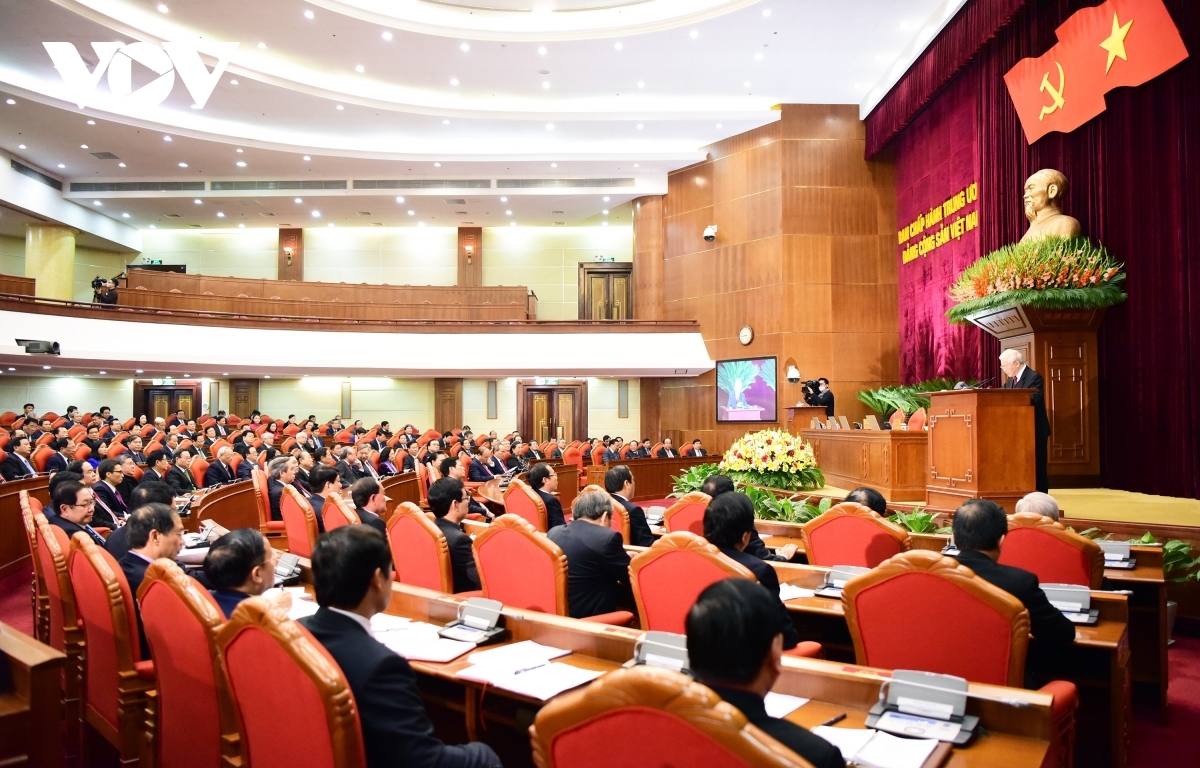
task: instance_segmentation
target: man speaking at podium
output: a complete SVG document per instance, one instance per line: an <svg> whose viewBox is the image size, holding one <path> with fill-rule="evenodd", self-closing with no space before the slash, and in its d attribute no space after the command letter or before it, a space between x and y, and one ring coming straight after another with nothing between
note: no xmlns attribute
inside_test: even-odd
<svg viewBox="0 0 1200 768"><path fill-rule="evenodd" d="M1031 400L1035 413L1036 490L1046 494L1049 489L1047 465L1048 453L1047 443L1051 429L1045 405L1043 377L1025 364L1024 355L1016 349L1006 349L999 356L1001 370L1007 378L1003 388L1023 388L1032 390Z"/></svg>

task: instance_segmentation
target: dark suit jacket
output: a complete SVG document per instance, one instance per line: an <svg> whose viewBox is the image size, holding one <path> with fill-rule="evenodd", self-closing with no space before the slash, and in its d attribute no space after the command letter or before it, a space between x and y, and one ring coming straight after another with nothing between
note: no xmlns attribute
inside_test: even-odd
<svg viewBox="0 0 1200 768"><path fill-rule="evenodd" d="M563 509L560 500L556 497L537 488L537 493L546 506L548 530L566 523Z"/></svg>
<svg viewBox="0 0 1200 768"><path fill-rule="evenodd" d="M104 548L115 560L119 561L129 552L128 535L128 526L124 526L116 528L110 533L105 541Z"/></svg>
<svg viewBox="0 0 1200 768"><path fill-rule="evenodd" d="M400 468L402 472L415 472L416 470L417 459L413 455L405 453L403 457L403 461Z"/></svg>
<svg viewBox="0 0 1200 768"><path fill-rule="evenodd" d="M280 481L273 478L268 478L267 483L268 493L272 520L278 521L282 520L280 505L280 501L284 491L284 484Z"/></svg>
<svg viewBox="0 0 1200 768"><path fill-rule="evenodd" d="M603 463L616 463L622 460L618 451L615 451L610 449L604 451L601 458Z"/></svg>
<svg viewBox="0 0 1200 768"><path fill-rule="evenodd" d="M124 517L129 513L124 499L106 483L102 481L95 484L92 488L96 502L96 506L93 521L102 526L115 527L116 516Z"/></svg>
<svg viewBox="0 0 1200 768"><path fill-rule="evenodd" d="M0 473L6 481L13 481L31 474L36 474L36 470L33 468L32 463L27 467L16 453L10 453L0 464Z"/></svg>
<svg viewBox="0 0 1200 768"><path fill-rule="evenodd" d="M556 447L552 448L549 454L549 458L554 459L562 459L562 450Z"/></svg>
<svg viewBox="0 0 1200 768"><path fill-rule="evenodd" d="M473 552L472 539L465 533L460 525L441 517L434 521L447 540L452 564L453 576L453 589L456 593L481 589Z"/></svg>
<svg viewBox="0 0 1200 768"><path fill-rule="evenodd" d="M693 455L702 457L708 455L707 451L702 448L698 449L693 449Z"/></svg>
<svg viewBox="0 0 1200 768"><path fill-rule="evenodd" d="M251 461L248 459L244 459L238 464L237 471L237 480L250 480L252 477L252 473L253 469L259 466L257 461Z"/></svg>
<svg viewBox="0 0 1200 768"><path fill-rule="evenodd" d="M352 485L361 477L348 462L344 460L339 460L334 467L341 479L342 483L346 486Z"/></svg>
<svg viewBox="0 0 1200 768"><path fill-rule="evenodd" d="M561 548L568 561L568 600L569 614L576 619L620 610L620 605L629 605L632 601L629 572L630 557L625 552L620 532L598 525L577 521L569 525L556 527L550 531L549 538Z"/></svg>
<svg viewBox="0 0 1200 768"><path fill-rule="evenodd" d="M485 482L498 475L503 474L504 470L492 466L486 465L477 458L473 458L468 468L468 480L472 482Z"/></svg>
<svg viewBox="0 0 1200 768"><path fill-rule="evenodd" d="M228 467L219 461L214 461L209 464L205 474L205 486L208 487L229 482L235 479Z"/></svg>
<svg viewBox="0 0 1200 768"><path fill-rule="evenodd" d="M652 546L656 540L651 532L644 512L641 507L626 499L618 494L610 494L626 509L630 522L630 544L636 546Z"/></svg>
<svg viewBox="0 0 1200 768"><path fill-rule="evenodd" d="M786 558L775 554L770 551L762 540L757 530L752 530L750 540L743 551L765 561L786 561Z"/></svg>
<svg viewBox="0 0 1200 768"><path fill-rule="evenodd" d="M131 503L132 494L140 482L134 476L126 476L117 486L117 490L119 494L125 502L127 506Z"/></svg>
<svg viewBox="0 0 1200 768"><path fill-rule="evenodd" d="M528 461L536 460L540 460L546 458L540 451L534 448L530 447L527 451L524 458Z"/></svg>
<svg viewBox="0 0 1200 768"><path fill-rule="evenodd" d="M322 438L311 434L305 442L298 441L299 445L310 453L320 447L324 447L324 442Z"/></svg>
<svg viewBox="0 0 1200 768"><path fill-rule="evenodd" d="M679 456L678 452L673 448L661 447L655 455L656 458L674 458Z"/></svg>
<svg viewBox="0 0 1200 768"><path fill-rule="evenodd" d="M72 537L76 533L82 531L86 532L98 546L105 547L105 540L90 526L80 526L56 514L47 514L48 522L61 528L67 533L68 538Z"/></svg>
<svg viewBox="0 0 1200 768"><path fill-rule="evenodd" d="M186 471L179 467L173 466L167 473L165 478L167 483L171 486L176 495L181 495L195 491L196 487L191 475L190 471Z"/></svg>
<svg viewBox="0 0 1200 768"><path fill-rule="evenodd" d="M804 728L785 720L768 716L763 699L751 692L718 685L708 686L728 703L738 709L751 723L818 768L845 768L846 764L838 748Z"/></svg>
<svg viewBox="0 0 1200 768"><path fill-rule="evenodd" d="M124 556L118 561L123 571L133 597L137 616L137 625L140 642L142 661L151 659L150 650L146 639L140 612L140 605L137 601L138 590L143 582L146 571L150 563L139 555L127 551Z"/></svg>
<svg viewBox="0 0 1200 768"><path fill-rule="evenodd" d="M358 507L356 510L362 524L369 525L381 533L386 539L387 533L385 522L377 514Z"/></svg>
<svg viewBox="0 0 1200 768"><path fill-rule="evenodd" d="M164 476L160 476L154 469L147 468L138 484L148 482L168 482Z"/></svg>
<svg viewBox="0 0 1200 768"><path fill-rule="evenodd" d="M216 589L211 591L211 593L227 619L231 617L238 604L251 595L233 590Z"/></svg>
<svg viewBox="0 0 1200 768"><path fill-rule="evenodd" d="M745 552L737 550L731 547L720 547L721 553L744 566L753 572L757 579L778 602L780 617L780 629L783 635L783 648L788 649L795 647L799 641L799 635L786 608L779 599L779 581L774 569L763 560Z"/></svg>
<svg viewBox="0 0 1200 768"><path fill-rule="evenodd" d="M1035 411L1035 437L1040 440L1044 440L1052 433L1045 404L1043 376L1026 365L1018 379L1009 378L1002 387L1007 388L1024 388L1034 390L1031 394L1031 402Z"/></svg>
<svg viewBox="0 0 1200 768"><path fill-rule="evenodd" d="M326 649L341 668L351 689L358 709L368 768L498 768L502 763L489 746L478 742L457 746L446 745L435 736L433 726L426 713L418 688L417 679L408 662L375 640L353 619L322 607L315 614L300 621Z"/></svg>
<svg viewBox="0 0 1200 768"><path fill-rule="evenodd" d="M129 451L128 453L133 460L135 464L139 465L145 465L146 461L146 454L142 452Z"/></svg>
<svg viewBox="0 0 1200 768"><path fill-rule="evenodd" d="M44 468L45 473L49 474L59 471L65 470L69 464L65 457L60 453L56 451L50 455L45 463Z"/></svg>
<svg viewBox="0 0 1200 768"><path fill-rule="evenodd" d="M835 415L835 398L831 390L827 390L823 392L818 392L815 396L815 405L825 407L827 417L831 417Z"/></svg>
<svg viewBox="0 0 1200 768"><path fill-rule="evenodd" d="M1019 599L1029 612L1032 633L1039 644L1066 645L1074 641L1076 634L1074 626L1060 611L1050 604L1047 597L1040 587L1036 575L1022 569L997 563L985 554L974 551L961 551L956 559L962 564L970 568L979 577Z"/></svg>

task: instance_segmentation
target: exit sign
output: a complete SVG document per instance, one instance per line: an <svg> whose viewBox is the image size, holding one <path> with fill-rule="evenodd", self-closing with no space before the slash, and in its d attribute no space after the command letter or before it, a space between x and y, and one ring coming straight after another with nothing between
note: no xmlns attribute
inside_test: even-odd
<svg viewBox="0 0 1200 768"><path fill-rule="evenodd" d="M172 378L167 378L163 379L152 379L152 385L157 386L172 386L176 384L176 380Z"/></svg>
<svg viewBox="0 0 1200 768"><path fill-rule="evenodd" d="M535 379L535 385L541 386L546 385L558 385L560 379L556 378L545 378L539 377Z"/></svg>
<svg viewBox="0 0 1200 768"><path fill-rule="evenodd" d="M152 259L144 257L143 259L143 263L153 265L162 265L162 259Z"/></svg>

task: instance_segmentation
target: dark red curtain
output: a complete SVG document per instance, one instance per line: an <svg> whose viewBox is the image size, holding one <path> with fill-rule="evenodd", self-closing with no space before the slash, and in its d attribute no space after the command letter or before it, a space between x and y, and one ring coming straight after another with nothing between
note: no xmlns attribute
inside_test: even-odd
<svg viewBox="0 0 1200 768"><path fill-rule="evenodd" d="M1200 497L1200 1L1165 0L1192 57L1146 85L1109 92L1105 113L1071 134L1051 134L1028 146L1002 77L1021 58L1040 55L1056 43L1055 29L1075 11L1098 4L1095 0L1031 0L973 58L951 85L977 89L980 133L980 247L983 254L1020 238L1026 228L1020 197L1023 180L1042 167L1061 170L1071 182L1065 210L1081 221L1084 232L1126 263L1128 302L1110 310L1100 332L1101 429L1102 474L1107 487L1173 496ZM981 376L995 373L996 341L981 334Z"/></svg>

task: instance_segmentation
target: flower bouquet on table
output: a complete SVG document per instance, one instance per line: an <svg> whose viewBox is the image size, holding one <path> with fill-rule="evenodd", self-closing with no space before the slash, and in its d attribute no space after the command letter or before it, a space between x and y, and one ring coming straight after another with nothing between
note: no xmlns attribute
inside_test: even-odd
<svg viewBox="0 0 1200 768"><path fill-rule="evenodd" d="M791 490L815 489L824 486L824 475L818 467L811 446L787 432L775 430L765 430L745 435L734 443L724 455L720 464L721 469L738 483Z"/></svg>

